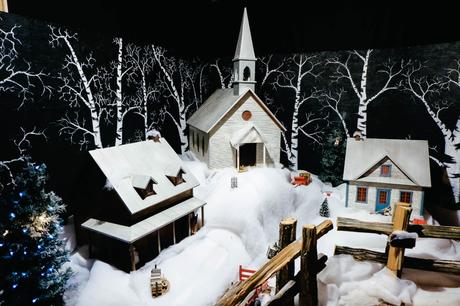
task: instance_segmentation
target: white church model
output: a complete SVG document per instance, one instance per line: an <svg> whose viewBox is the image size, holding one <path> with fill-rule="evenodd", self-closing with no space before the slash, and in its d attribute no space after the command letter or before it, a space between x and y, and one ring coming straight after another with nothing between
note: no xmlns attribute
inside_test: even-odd
<svg viewBox="0 0 460 306"><path fill-rule="evenodd" d="M252 166L279 165L281 132L285 130L284 126L280 123L264 103L255 93L255 69L256 59L253 47L247 14L245 8L235 54L233 61L233 88L216 90L188 120L190 149L197 157L211 168L240 167Z"/></svg>

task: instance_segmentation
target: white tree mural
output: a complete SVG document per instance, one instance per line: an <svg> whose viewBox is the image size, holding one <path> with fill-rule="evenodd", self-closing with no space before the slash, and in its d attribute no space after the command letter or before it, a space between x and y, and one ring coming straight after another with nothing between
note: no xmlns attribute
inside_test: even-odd
<svg viewBox="0 0 460 306"><path fill-rule="evenodd" d="M197 107L201 102L199 93L202 87L202 69L204 68L199 65L193 65L183 60L174 58L166 55L163 48L155 46L151 46L154 59L159 68L159 71L156 85L165 99L167 99L166 105L161 109L160 114L163 121L167 118L173 121L180 139L182 154L188 149L188 140L186 136L186 120L191 107Z"/></svg>
<svg viewBox="0 0 460 306"><path fill-rule="evenodd" d="M403 62L398 64L394 64L389 61L383 64L382 69L379 69L377 72L385 76L383 82L374 94L369 93L369 82L370 82L368 73L371 55L374 51L370 49L364 52L356 51L350 51L344 61L337 57L326 60L326 64L335 66L335 72L332 76L332 79L337 82L343 79L347 82L352 89L358 100L358 110L357 129L361 134L363 138L367 138L367 109L369 105L385 92L397 89L398 85L396 77L402 73L404 66ZM361 68L357 71L353 71L353 65L352 61L357 58Z"/></svg>
<svg viewBox="0 0 460 306"><path fill-rule="evenodd" d="M47 140L47 136L46 136L44 131L40 130L35 127L32 130L28 131L21 127L20 130L20 136L16 139L12 140L16 151L14 157L6 160L0 160L0 166L9 178L3 183L6 183L6 186L11 185L15 185L15 181L12 170L12 166L17 163L24 162L27 160L27 153L31 146L31 139L35 137L39 137ZM0 182L0 193L5 186Z"/></svg>
<svg viewBox="0 0 460 306"><path fill-rule="evenodd" d="M298 152L299 134L303 135L315 143L321 144L322 132L319 123L326 117L319 117L310 112L303 112L302 109L306 104L318 100L321 92L313 88L309 89L305 89L305 80L309 77L314 79L318 77L319 73L317 68L320 63L315 60L315 56L309 56L302 54L297 54L286 60L286 69L282 71L278 68L276 77L272 84L275 88L281 88L290 91L294 96L294 101L290 133L287 138L285 133L282 134L284 145L284 150L292 167L298 170Z"/></svg>
<svg viewBox="0 0 460 306"><path fill-rule="evenodd" d="M123 111L123 78L130 68L123 69L126 67L123 63L123 38L115 38L114 43L118 46L117 59L116 63L114 64L116 71L116 89L114 93L115 94L116 116L116 131L115 146L121 145L123 142L123 118L124 120Z"/></svg>
<svg viewBox="0 0 460 306"><path fill-rule="evenodd" d="M30 100L36 92L41 91L41 95L47 94L51 94L51 89L45 82L47 74L42 71L37 72L33 71L31 63L29 62L19 55L19 49L22 44L18 37L18 32L21 27L20 25L15 25L9 28L5 28L2 24L0 28L0 92L16 94L19 98L20 104L19 102L18 108L22 107L24 103Z"/></svg>
<svg viewBox="0 0 460 306"><path fill-rule="evenodd" d="M217 59L209 66L214 69L215 69L220 81L220 86L222 89L231 88L233 79L232 78L232 71L230 67L221 68L219 64L219 59Z"/></svg>
<svg viewBox="0 0 460 306"><path fill-rule="evenodd" d="M452 189L456 204L460 199L460 153L458 149L460 142L460 116L457 117L454 128L449 128L443 120L442 116L444 112L451 110L452 104L443 100L441 94L450 88L460 88L460 62L456 61L456 68L448 69L446 76L440 76L428 77L424 65L419 62L412 63L404 74L405 82L403 83L404 89L411 93L423 106L442 134L444 139L444 154L448 157L446 161L442 161L432 158L433 160L446 169Z"/></svg>
<svg viewBox="0 0 460 306"><path fill-rule="evenodd" d="M108 113L105 110L108 100L99 94L97 98L94 93L96 87L95 83L101 81L100 76L95 66L95 60L91 54L80 60L71 42L78 42L77 35L65 30L51 26L49 27L51 31L49 42L53 48L64 47L68 53L64 59L63 72L60 76L63 83L58 89L62 101L69 101L71 107L85 107L90 113L90 123L86 124L86 118L78 112L68 113L60 122L60 133L68 136L71 142L75 144L79 144L81 148L90 145L91 140L96 148L102 148L100 128L100 122L103 115Z"/></svg>
<svg viewBox="0 0 460 306"><path fill-rule="evenodd" d="M330 90L324 90L321 95L321 100L323 103L322 109L327 109L337 116L346 138L347 137L353 137L349 132L345 119L344 113L340 109L341 101L343 105L343 96L345 92L344 88L340 88L340 89L336 91Z"/></svg>
<svg viewBox="0 0 460 306"><path fill-rule="evenodd" d="M155 61L152 49L150 46L141 47L129 43L126 50L126 63L131 67L127 79L129 84L136 87L136 94L130 98L123 112L123 117L132 110L143 119L144 133L143 140L149 130L151 130L158 122L153 119L149 110L149 104L153 102L159 93L159 89L155 88L152 84L148 82L148 77L153 71Z"/></svg>

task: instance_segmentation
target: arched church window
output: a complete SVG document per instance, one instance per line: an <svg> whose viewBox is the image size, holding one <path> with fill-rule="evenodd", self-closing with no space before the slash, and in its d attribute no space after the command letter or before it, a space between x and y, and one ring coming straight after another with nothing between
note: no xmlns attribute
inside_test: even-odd
<svg viewBox="0 0 460 306"><path fill-rule="evenodd" d="M251 74L250 70L248 66L246 66L243 71L243 81L250 81Z"/></svg>

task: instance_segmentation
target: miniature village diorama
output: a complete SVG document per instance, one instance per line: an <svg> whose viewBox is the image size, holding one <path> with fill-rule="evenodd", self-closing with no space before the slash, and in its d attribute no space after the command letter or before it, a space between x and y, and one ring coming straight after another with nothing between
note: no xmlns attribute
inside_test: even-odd
<svg viewBox="0 0 460 306"><path fill-rule="evenodd" d="M435 114L426 100L447 86L417 75L423 66L389 66L383 86L374 96L366 97L366 73L363 68L359 86L349 64L352 55L366 68L373 50L348 52L344 60L339 55L328 58L323 64L334 69L325 89L306 91L307 78L319 78L322 64L309 62L316 56L300 54L273 64L271 56L258 58L254 50L247 9L244 8L234 55L226 68L219 61L200 67L190 67L179 60L168 58L165 50L155 46L138 47L115 40L119 53L114 82L100 80L108 74L93 68L92 57L80 58L76 37L65 30L49 26L50 46L68 51L64 67L77 67L60 85L59 96L72 102L72 108L81 102L92 122L82 118L83 113L67 111L57 122L57 133L81 151L83 162L73 161L88 189L75 187L62 199L48 187L47 167L29 156L37 142L50 137L42 130L20 128L19 136L12 141L12 158L1 161L0 277L0 305L272 305L460 305L460 224L441 222L433 217L433 189L440 190L440 181L457 200L460 182L455 170L458 166L455 146L456 128L448 131L439 114L448 104L439 106ZM356 93L366 106L384 92L396 89L393 79L398 77L401 90L421 100L446 137L436 148L429 138L368 138L366 124L367 109L360 109L355 132L350 133L345 113L339 107L347 95L342 88L333 93L330 89L343 79L352 86L349 95ZM1 26L0 47L2 63L9 92L14 92L16 86L43 87L42 92L52 91L43 72L35 72L27 65L14 72L18 54L15 46L20 44L15 27ZM217 73L221 86L206 93L198 104L194 83L175 83L204 72L206 67ZM123 72L127 75L127 86L135 88L133 96L122 98L122 85L99 91L98 86L123 83ZM111 117L117 130L106 135L116 135L112 142L101 137L101 126L108 127ZM317 113L303 107L312 100L319 102ZM115 105L107 102L101 93L114 92ZM304 161L318 154L319 169ZM77 205L65 213L67 198L74 198ZM139 134L126 132L124 124L132 128L141 126ZM29 92L24 90L22 103L30 103ZM195 100L188 105L184 97L193 93ZM444 143L447 161L437 150ZM154 105L166 97L170 100L160 108ZM279 108L273 102L284 89ZM59 176L51 177L53 186L60 186ZM286 116L288 98L294 101ZM49 173L59 173L59 167L51 167ZM158 79L149 86L153 74ZM15 79L15 73L28 77Z"/></svg>

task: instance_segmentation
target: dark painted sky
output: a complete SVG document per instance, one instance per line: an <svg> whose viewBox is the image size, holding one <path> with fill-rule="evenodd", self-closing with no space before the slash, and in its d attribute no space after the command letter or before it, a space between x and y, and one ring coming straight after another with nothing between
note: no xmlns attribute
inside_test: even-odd
<svg viewBox="0 0 460 306"><path fill-rule="evenodd" d="M68 26L77 30L87 30L100 32L113 36L121 36L139 43L156 43L183 55L220 56L231 56L237 37L243 7L247 6L256 50L257 54L347 49L393 47L416 45L460 40L457 22L457 12L450 3L444 4L440 1L435 2L436 5L427 5L420 1L414 5L402 0L405 4L389 1L370 1L364 6L356 1L342 1L336 4L325 1L299 1L287 0L271 2L267 1L235 0L136 0L127 1L111 0L88 0L70 1L42 0L38 1L24 0L9 0L10 12L24 16Z"/></svg>

